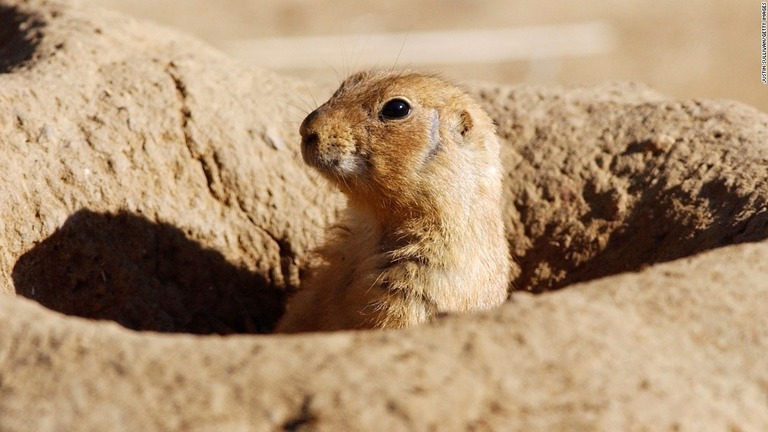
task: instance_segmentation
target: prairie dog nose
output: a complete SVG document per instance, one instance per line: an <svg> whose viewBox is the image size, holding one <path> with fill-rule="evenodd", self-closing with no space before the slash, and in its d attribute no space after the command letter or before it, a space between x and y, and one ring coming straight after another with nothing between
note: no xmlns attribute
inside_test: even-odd
<svg viewBox="0 0 768 432"><path fill-rule="evenodd" d="M299 131L302 138L306 139L308 135L317 135L314 129L314 125L316 117L317 119L318 113L320 108L313 111L307 115L305 119L301 123Z"/></svg>

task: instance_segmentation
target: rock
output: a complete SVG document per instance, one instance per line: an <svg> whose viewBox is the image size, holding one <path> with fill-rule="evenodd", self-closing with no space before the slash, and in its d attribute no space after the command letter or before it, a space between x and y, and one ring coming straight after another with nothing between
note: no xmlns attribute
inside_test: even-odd
<svg viewBox="0 0 768 432"><path fill-rule="evenodd" d="M767 115L730 101L674 101L635 83L579 88L506 87L480 83L467 85L496 119L504 144L509 239L518 265L513 301L490 313L447 317L431 325L401 331L265 336L281 314L286 294L298 287L311 250L343 204L341 197L302 165L296 142L307 84L244 67L189 38L118 15L68 3L40 0L0 0L0 197L0 243L0 410L1 430L768 430L768 375L763 356L768 350L768 258ZM331 89L311 88L315 97Z"/></svg>

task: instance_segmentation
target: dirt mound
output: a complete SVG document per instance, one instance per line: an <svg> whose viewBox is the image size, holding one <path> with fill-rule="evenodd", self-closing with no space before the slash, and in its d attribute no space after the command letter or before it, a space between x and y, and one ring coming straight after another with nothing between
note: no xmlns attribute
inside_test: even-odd
<svg viewBox="0 0 768 432"><path fill-rule="evenodd" d="M517 263L513 301L487 314L449 317L432 325L398 332L363 332L286 337L262 335L198 336L168 333L267 333L281 314L286 294L299 286L307 255L342 204L339 195L318 180L299 160L296 129L307 100L328 91L241 66L193 40L117 15L57 2L1 0L0 9L0 163L5 180L0 183L0 292L0 394L0 429L5 430L315 430L523 430L768 429L768 370L762 367L768 344L768 245L760 242L767 234L768 116L728 101L676 101L632 83L568 89L468 84L496 120L504 143L509 240Z"/></svg>
<svg viewBox="0 0 768 432"><path fill-rule="evenodd" d="M510 240L522 269L516 285L520 289L539 292L688 256L727 245L764 240L768 234L768 169L764 163L768 146L768 118L756 110L731 101L673 101L635 84L615 84L589 88L557 89L479 86L478 92L492 112L507 143L503 156L507 170L507 212L510 216Z"/></svg>
<svg viewBox="0 0 768 432"><path fill-rule="evenodd" d="M39 22L34 59L9 66L9 72L1 76L3 165L7 180L1 186L7 204L1 208L3 245L0 290L28 296L51 308L70 314L115 320L133 329L188 332L219 333L269 330L282 311L285 292L299 284L299 270L310 240L318 237L338 206L323 186L317 186L296 155L293 104L306 88L264 72L242 69L198 43L110 14L69 8L55 3L31 3L3 7L7 22ZM21 26L7 40L13 46L26 38Z"/></svg>

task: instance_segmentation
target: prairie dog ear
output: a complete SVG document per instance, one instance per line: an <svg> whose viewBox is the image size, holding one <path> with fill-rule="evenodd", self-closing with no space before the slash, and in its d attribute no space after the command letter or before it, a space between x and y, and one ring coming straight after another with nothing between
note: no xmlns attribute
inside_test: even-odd
<svg viewBox="0 0 768 432"><path fill-rule="evenodd" d="M457 127L457 132L463 137L473 128L474 124L473 120L471 116L468 111L462 110L459 116Z"/></svg>

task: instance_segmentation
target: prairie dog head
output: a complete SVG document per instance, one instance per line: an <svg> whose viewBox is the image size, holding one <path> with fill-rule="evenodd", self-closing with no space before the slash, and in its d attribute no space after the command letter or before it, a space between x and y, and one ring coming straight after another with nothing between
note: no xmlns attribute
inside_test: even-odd
<svg viewBox="0 0 768 432"><path fill-rule="evenodd" d="M336 184L353 201L369 205L378 210L440 206L443 200L472 200L473 195L500 192L501 172L499 158L499 146L492 121L476 102L458 88L435 76L409 72L379 72L367 71L355 74L346 79L330 99L306 117L300 127L302 156L305 162Z"/></svg>

